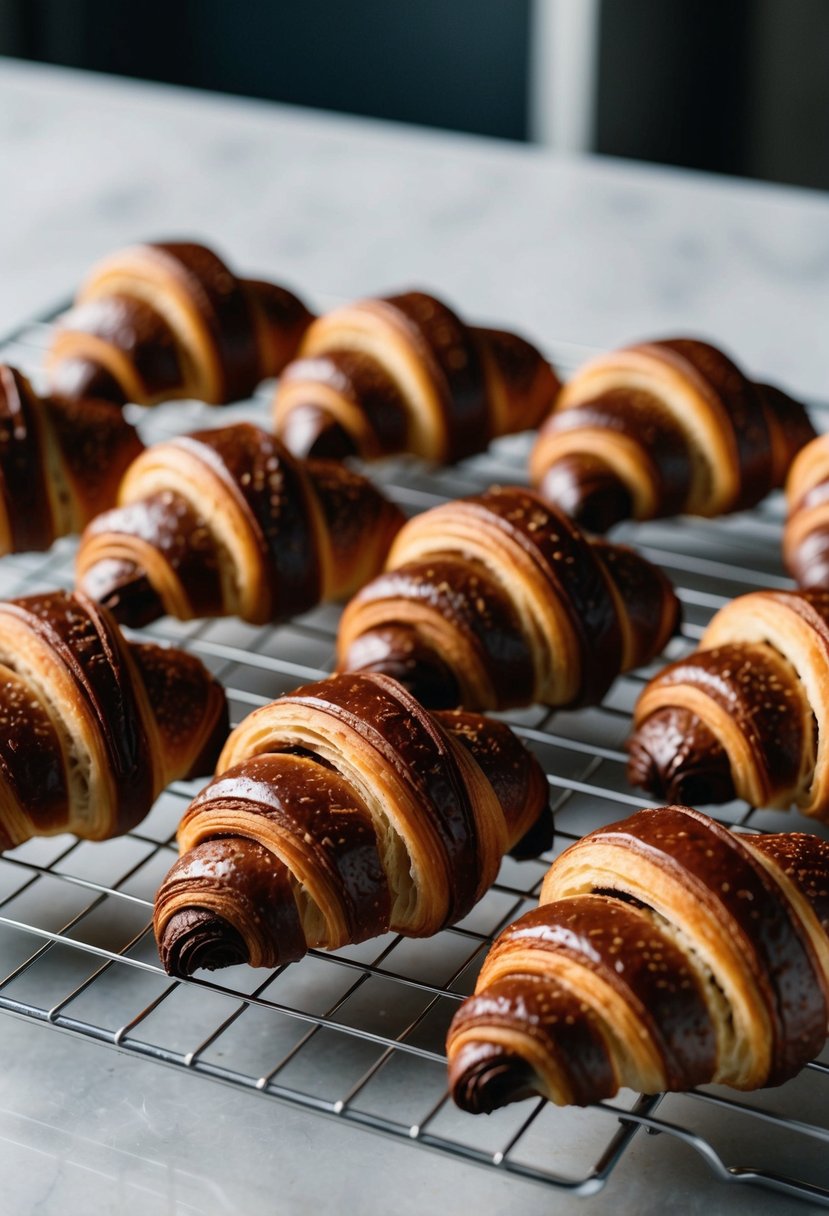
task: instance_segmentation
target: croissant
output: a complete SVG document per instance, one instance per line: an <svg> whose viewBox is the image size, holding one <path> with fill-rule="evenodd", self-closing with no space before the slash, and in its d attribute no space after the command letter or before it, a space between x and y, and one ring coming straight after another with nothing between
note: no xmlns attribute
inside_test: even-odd
<svg viewBox="0 0 829 1216"><path fill-rule="evenodd" d="M683 1090L713 1082L747 1090L780 1084L795 1075L822 1049L827 1033L829 986L829 843L807 834L738 836L696 810L675 806L643 811L581 839L556 860L544 880L540 905L502 932L484 963L474 994L457 1011L448 1035L450 1084L456 1103L472 1112L488 1111L536 1092L558 1104L586 1104L612 1097L621 1086L648 1093Z"/></svg>
<svg viewBox="0 0 829 1216"><path fill-rule="evenodd" d="M821 435L803 448L794 461L786 484L787 516L783 540L783 557L787 568L800 586L829 589L829 435Z"/></svg>
<svg viewBox="0 0 829 1216"><path fill-rule="evenodd" d="M396 296L359 301L315 319L303 338L298 359L286 367L275 393L274 417L277 434L296 455L338 457L356 455L366 460L408 451L434 462L451 463L485 449L493 438L537 426L549 411L560 386L554 371L533 345L513 333L467 326L447 305L426 293L413 291Z"/></svg>
<svg viewBox="0 0 829 1216"><path fill-rule="evenodd" d="M254 425L243 423L172 439L147 449L130 467L120 487L118 507L97 517L84 532L77 557L77 585L111 609L121 623L139 626L167 613L182 619L235 614L254 624L285 619L328 599L344 598L377 572L403 515L364 478L334 462L298 462L271 436Z"/></svg>
<svg viewBox="0 0 829 1216"><path fill-rule="evenodd" d="M129 831L147 814L157 796L173 780L210 773L229 727L224 692L197 659L176 649L126 642L111 616L81 593L54 592L0 602L0 849L12 848L33 836L67 832L96 841Z"/></svg>
<svg viewBox="0 0 829 1216"><path fill-rule="evenodd" d="M668 666L647 684L636 705L628 771L630 780L658 798L715 803L741 798L754 806L786 808L794 804L806 815L829 819L829 592L759 591L734 599L714 616L695 653Z"/></svg>
<svg viewBox="0 0 829 1216"><path fill-rule="evenodd" d="M602 532L625 518L649 519L685 513L710 517L751 507L783 482L793 457L815 434L804 407L776 388L749 380L725 354L706 342L674 338L636 345L605 354L584 366L562 390L553 413L541 430L530 457L530 477L544 498L556 504L591 530Z"/></svg>
<svg viewBox="0 0 829 1216"><path fill-rule="evenodd" d="M303 688L253 712L232 734L220 757L216 777L186 810L178 835L181 855L162 884L155 902L154 927L162 961L169 974L185 977L201 966L212 969L243 962L268 968L299 960L309 948L333 949L390 931L424 937L463 917L494 881L504 851L524 840L539 850L550 842L538 838L539 827L549 823L547 783L541 767L506 726L469 713L428 713L398 684L385 676L344 674Z"/></svg>
<svg viewBox="0 0 829 1216"><path fill-rule="evenodd" d="M72 400L94 396L120 404L131 402L148 405L175 398L193 398L216 405L249 397L261 380L276 375L293 355L312 316L299 299L283 287L254 280L238 279L217 255L199 243L171 242L139 245L118 251L98 264L82 286L73 308L62 320L47 359L52 392Z"/></svg>
<svg viewBox="0 0 829 1216"><path fill-rule="evenodd" d="M447 503L411 519L397 536L389 555L386 572L363 588L344 610L338 637L339 669L380 671L400 679L425 703L435 708L460 704L471 709L495 710L539 701L560 707L598 703L619 673L649 661L664 647L677 625L680 605L664 574L631 549L588 538L566 516L525 489L496 487L481 495Z"/></svg>
<svg viewBox="0 0 829 1216"><path fill-rule="evenodd" d="M111 405L93 399L71 404L36 395L27 378L15 369L0 364L0 554L48 549L58 537L80 531L92 517L115 502L118 485L126 467L143 449L136 432Z"/></svg>

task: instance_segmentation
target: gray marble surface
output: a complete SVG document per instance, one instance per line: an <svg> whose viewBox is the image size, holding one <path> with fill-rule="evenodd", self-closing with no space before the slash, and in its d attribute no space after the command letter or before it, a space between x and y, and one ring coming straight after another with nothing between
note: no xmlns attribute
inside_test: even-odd
<svg viewBox="0 0 829 1216"><path fill-rule="evenodd" d="M441 290L471 315L518 325L541 340L600 346L642 335L689 331L718 338L754 370L809 395L829 397L829 200L819 195L604 161L560 159L529 149L9 63L0 64L0 147L5 185L0 197L0 328L65 297L93 259L125 241L177 233L215 241L239 267L288 280L315 301L415 283ZM165 1213L305 1213L492 1214L747 1211L759 1215L794 1210L794 1204L750 1189L720 1187L690 1150L663 1138L638 1137L605 1193L585 1203L411 1149L8 1017L0 1019L0 1164L4 1213Z"/></svg>
<svg viewBox="0 0 829 1216"><path fill-rule="evenodd" d="M441 290L471 315L514 323L540 338L605 346L639 336L685 331L711 335L732 349L748 366L806 393L829 395L829 199L816 193L707 177L598 159L565 159L525 147L406 128L6 62L0 71L0 149L6 185L0 197L0 325L64 296L96 256L137 237L197 234L216 242L238 266L281 277L310 293L354 294L419 283Z"/></svg>

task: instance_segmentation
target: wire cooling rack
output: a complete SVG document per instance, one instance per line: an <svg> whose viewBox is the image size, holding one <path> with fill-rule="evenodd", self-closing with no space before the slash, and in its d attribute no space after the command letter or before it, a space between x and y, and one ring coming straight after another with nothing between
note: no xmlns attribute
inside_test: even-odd
<svg viewBox="0 0 829 1216"><path fill-rule="evenodd" d="M465 920L426 942L391 935L333 954L314 952L300 964L265 973L241 967L185 982L171 981L159 967L150 925L153 892L175 857L174 830L198 783L176 783L162 795L148 818L131 835L96 845L65 836L34 840L0 857L0 1009L129 1052L525 1179L588 1196L602 1188L637 1133L665 1133L699 1153L723 1183L753 1183L829 1207L829 1052L783 1088L749 1095L708 1087L683 1096L623 1095L587 1109L559 1109L536 1099L481 1118L459 1113L447 1099L443 1042L452 1014L473 985L491 939L505 924L534 905L551 856L585 833L646 804L625 782L623 745L633 702L650 670L618 680L600 708L556 715L540 707L505 715L544 764L552 790L556 829L554 853L534 863L505 860L497 883ZM711 521L642 524L635 531L636 544L672 576L683 604L686 621L664 656L675 659L693 647L711 614L730 597L756 587L789 585L778 562L782 504L778 495L752 513ZM253 628L234 620L182 623L164 620L144 632L196 653L227 686L234 723L259 704L330 671L338 610L327 605L281 627ZM523 481L529 440L520 436L501 441L488 453L450 470L432 470L409 460L387 462L373 473L410 514L492 483ZM267 420L265 395L221 411L185 401L134 414L145 441L233 420ZM62 541L47 555L8 556L0 562L0 598L72 583L73 541ZM52 323L49 317L23 326L0 345L0 359L23 368L38 384ZM716 811L723 822L759 832L803 827L796 817L733 804ZM589 351L552 345L549 354L563 372L571 370ZM829 407L816 407L817 423L829 423Z"/></svg>

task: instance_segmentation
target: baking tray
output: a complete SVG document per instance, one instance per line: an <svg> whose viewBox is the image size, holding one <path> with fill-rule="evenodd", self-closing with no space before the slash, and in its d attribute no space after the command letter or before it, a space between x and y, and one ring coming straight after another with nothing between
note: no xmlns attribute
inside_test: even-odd
<svg viewBox="0 0 829 1216"><path fill-rule="evenodd" d="M176 782L161 796L148 818L129 836L98 844L63 836L34 840L0 857L0 1010L194 1074L246 1090L254 1097L280 1101L532 1182L587 1196L603 1188L636 1135L662 1133L700 1155L722 1183L758 1185L829 1207L829 1051L784 1087L745 1096L712 1086L679 1096L642 1096L628 1092L586 1109L559 1109L535 1099L478 1119L457 1110L447 1098L443 1042L453 1011L472 987L491 940L504 925L534 904L550 858L581 835L647 804L625 781L623 745L637 692L663 660L616 683L600 708L556 714L541 707L503 715L535 751L549 776L557 833L553 852L537 862L504 861L497 883L465 920L426 942L388 936L331 954L314 951L301 964L266 972L240 967L183 982L170 980L159 966L150 925L153 893L175 856L174 829L200 782ZM683 602L685 623L663 658L674 659L693 648L711 614L729 598L756 587L789 587L778 558L783 497L775 494L755 511L715 521L671 521L618 529L669 573ZM202 658L228 689L233 722L279 694L331 671L338 609L326 605L284 626L252 627L234 620L183 623L162 619L143 634L182 646ZM523 435L498 441L489 452L451 469L432 469L408 458L385 462L370 472L409 514L497 482L523 482L530 439ZM147 443L187 430L247 419L267 424L267 390L248 402L216 411L193 401L131 413ZM0 560L0 598L71 584L75 541L66 539L45 555L13 555ZM0 359L20 367L38 384L56 310L22 326L0 343ZM734 803L715 811L721 822L760 832L803 829L800 818ZM591 350L550 341L546 351L560 371L569 373ZM829 423L829 408L815 403L812 414L821 430Z"/></svg>

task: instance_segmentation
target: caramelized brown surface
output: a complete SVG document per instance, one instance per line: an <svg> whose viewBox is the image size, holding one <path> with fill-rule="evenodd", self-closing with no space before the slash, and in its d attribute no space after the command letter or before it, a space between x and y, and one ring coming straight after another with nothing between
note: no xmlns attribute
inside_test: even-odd
<svg viewBox="0 0 829 1216"><path fill-rule="evenodd" d="M134 429L107 403L90 399L71 405L36 395L26 377L9 367L0 367L0 553L48 549L57 537L79 530L98 513L114 503L119 481L130 462L142 451L142 445Z"/></svg>
<svg viewBox="0 0 829 1216"><path fill-rule="evenodd" d="M133 466L121 489L121 505L95 519L84 534L77 558L77 583L125 623L141 625L167 612L182 619L236 614L255 623L287 619L327 599L342 598L376 573L402 520L400 512L361 475L329 462L297 462L276 439L254 425L243 423L183 436L150 449Z"/></svg>
<svg viewBox="0 0 829 1216"><path fill-rule="evenodd" d="M262 380L277 374L294 353L311 317L302 302L285 288L255 280L238 279L213 251L192 242L144 244L117 252L95 267L80 292L74 308L62 321L48 358L52 390L66 400L79 400L93 392L119 405L129 401L149 405L171 398L192 397L219 404L247 398Z"/></svg>
<svg viewBox="0 0 829 1216"><path fill-rule="evenodd" d="M331 457L357 455L366 460L406 451L440 462L453 462L484 449L495 436L535 427L551 406L559 387L554 371L531 344L511 333L467 326L446 304L426 293L413 291L394 296L358 302L319 319L308 330L296 360L284 370L273 405L277 434L296 455Z"/></svg>
<svg viewBox="0 0 829 1216"><path fill-rule="evenodd" d="M788 513L783 538L783 556L785 565L800 587L808 588L829 589L829 441L824 434L807 445L793 465L786 486Z"/></svg>
<svg viewBox="0 0 829 1216"><path fill-rule="evenodd" d="M334 948L389 931L423 937L464 916L493 881L502 855L548 813L548 785L539 766L506 726L468 713L429 714L400 685L384 676L342 675L302 688L254 713L234 732L221 758L217 778L191 803L179 830L181 857L159 890L154 925L162 959L171 974L190 974L196 966L218 966L242 956L254 965L272 966L299 958L308 947Z"/></svg>
<svg viewBox="0 0 829 1216"><path fill-rule="evenodd" d="M686 513L708 516L750 508L782 483L796 454L815 434L803 407L774 387L753 382L721 351L709 343L690 339L667 339L624 348L591 361L566 385L551 416L541 430L529 463L532 479L542 495L591 529L602 531L626 518L654 518Z"/></svg>
<svg viewBox="0 0 829 1216"><path fill-rule="evenodd" d="M740 837L688 807L672 806L641 812L577 841L553 863L542 888L541 905L501 932L483 965L476 989L455 1015L448 1038L450 1084L456 1103L475 1114L538 1093L560 1104L586 1104L613 1096L622 1085L652 1093L660 1089L681 1091L712 1081L752 1089L790 1079L820 1050L827 1035L829 968L826 889L829 884L829 844L811 836Z"/></svg>
<svg viewBox="0 0 829 1216"><path fill-rule="evenodd" d="M7 848L35 835L69 832L95 840L129 831L146 815L156 797L170 781L211 771L228 731L227 708L223 692L198 660L179 651L146 644L128 644L110 614L83 595L55 592L0 603L0 714L3 738L0 744L0 839Z"/></svg>
<svg viewBox="0 0 829 1216"><path fill-rule="evenodd" d="M829 785L827 781L826 690L829 686L829 592L811 590L800 592L758 592L736 599L715 615L696 652L660 671L645 687L635 708L633 733L629 741L629 779L658 799L672 798L708 804L740 798L756 806L787 807L794 804L818 818L829 814Z"/></svg>
<svg viewBox="0 0 829 1216"><path fill-rule="evenodd" d="M679 617L679 604L665 576L631 549L588 539L570 520L527 490L497 487L483 494L439 507L408 522L392 547L385 572L368 584L345 609L338 638L338 664L341 669L383 671L400 679L431 707L459 703L469 708L502 709L538 700L554 704L580 705L598 703L618 674L655 657L673 633Z"/></svg>

